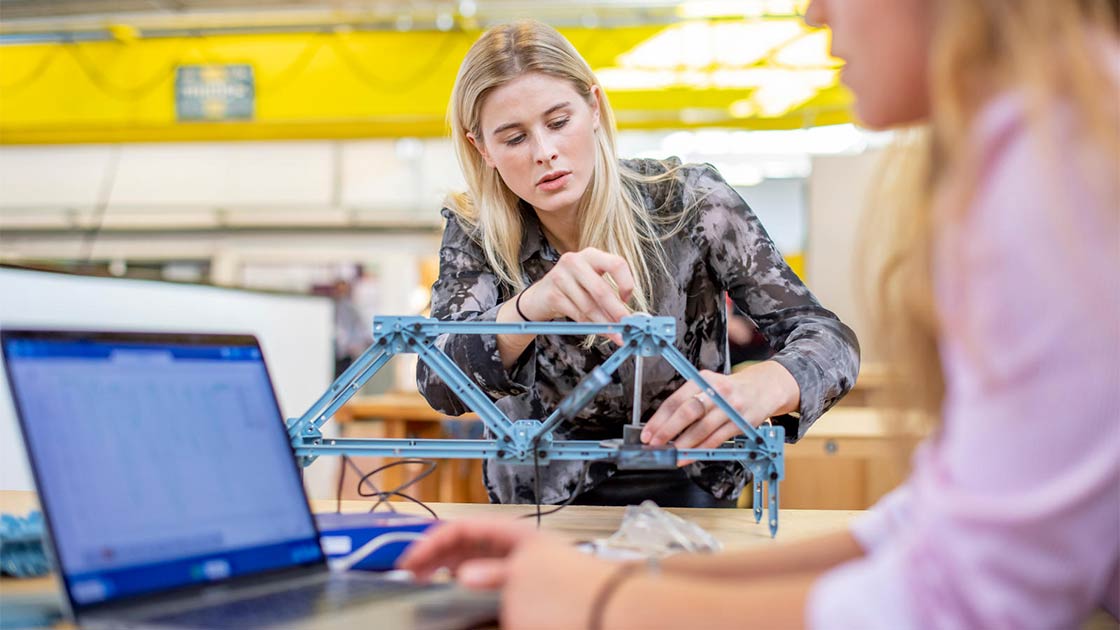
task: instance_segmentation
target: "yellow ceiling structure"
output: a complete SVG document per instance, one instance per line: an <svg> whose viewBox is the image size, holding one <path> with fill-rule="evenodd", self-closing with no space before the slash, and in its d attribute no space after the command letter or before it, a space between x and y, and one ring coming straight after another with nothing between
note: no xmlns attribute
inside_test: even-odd
<svg viewBox="0 0 1120 630"><path fill-rule="evenodd" d="M319 26L309 32L205 32L155 36L124 24L110 25L101 41L34 41L30 38L0 46L0 144L202 140L443 136L445 111L458 64L482 30L461 23L449 30L396 31ZM752 129L789 129L850 121L850 95L837 83L837 62L827 56L827 32L808 29L795 17L685 18L671 24L561 29L599 74L623 129L671 129L709 127ZM225 67L250 66L252 74L251 116L248 120L182 121L176 112L176 70L182 66Z"/></svg>

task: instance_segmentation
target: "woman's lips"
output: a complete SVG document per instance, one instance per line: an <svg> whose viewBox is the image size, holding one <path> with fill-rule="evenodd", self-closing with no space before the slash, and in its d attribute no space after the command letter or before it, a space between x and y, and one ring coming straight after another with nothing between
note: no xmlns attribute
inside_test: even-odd
<svg viewBox="0 0 1120 630"><path fill-rule="evenodd" d="M568 182L571 176L571 173L565 173L553 179L541 182L538 186L539 189L549 192L557 190L564 187Z"/></svg>

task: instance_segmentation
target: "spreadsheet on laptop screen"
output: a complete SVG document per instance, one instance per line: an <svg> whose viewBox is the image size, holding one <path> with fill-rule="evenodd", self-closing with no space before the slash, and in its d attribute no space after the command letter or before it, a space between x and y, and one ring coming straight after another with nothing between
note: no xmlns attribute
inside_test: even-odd
<svg viewBox="0 0 1120 630"><path fill-rule="evenodd" d="M255 345L185 345L84 340L8 339L4 347L9 373L39 488L74 601L94 602L175 585L215 580L245 573L314 562L322 557L262 356Z"/></svg>

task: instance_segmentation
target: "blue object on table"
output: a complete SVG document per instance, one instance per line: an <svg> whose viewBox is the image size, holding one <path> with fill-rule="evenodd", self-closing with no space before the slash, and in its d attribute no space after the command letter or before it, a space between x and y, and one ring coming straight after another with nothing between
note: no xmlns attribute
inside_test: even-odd
<svg viewBox="0 0 1120 630"><path fill-rule="evenodd" d="M32 511L25 518L8 514L0 514L0 572L17 577L34 577L48 574L50 567L43 546L44 524L42 513L38 511Z"/></svg>
<svg viewBox="0 0 1120 630"><path fill-rule="evenodd" d="M49 593L19 593L15 594L5 593L0 604L0 630L33 629L51 628L63 618L62 607L58 592Z"/></svg>
<svg viewBox="0 0 1120 630"><path fill-rule="evenodd" d="M394 569L396 561L412 541L420 537L423 532L437 521L433 519L390 512L368 513L317 513L315 519L320 531L320 543L332 568L377 571L385 571Z"/></svg>

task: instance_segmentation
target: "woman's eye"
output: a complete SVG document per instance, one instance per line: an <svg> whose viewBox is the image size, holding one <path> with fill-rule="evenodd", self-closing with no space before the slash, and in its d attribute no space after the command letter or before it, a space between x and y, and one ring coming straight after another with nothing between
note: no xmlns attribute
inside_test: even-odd
<svg viewBox="0 0 1120 630"><path fill-rule="evenodd" d="M514 146L522 143L525 138L525 134L521 134L510 138L505 141L505 145L506 144L510 146Z"/></svg>
<svg viewBox="0 0 1120 630"><path fill-rule="evenodd" d="M566 118L560 119L549 123L549 127L554 130L559 129L563 127L568 123L570 119Z"/></svg>

